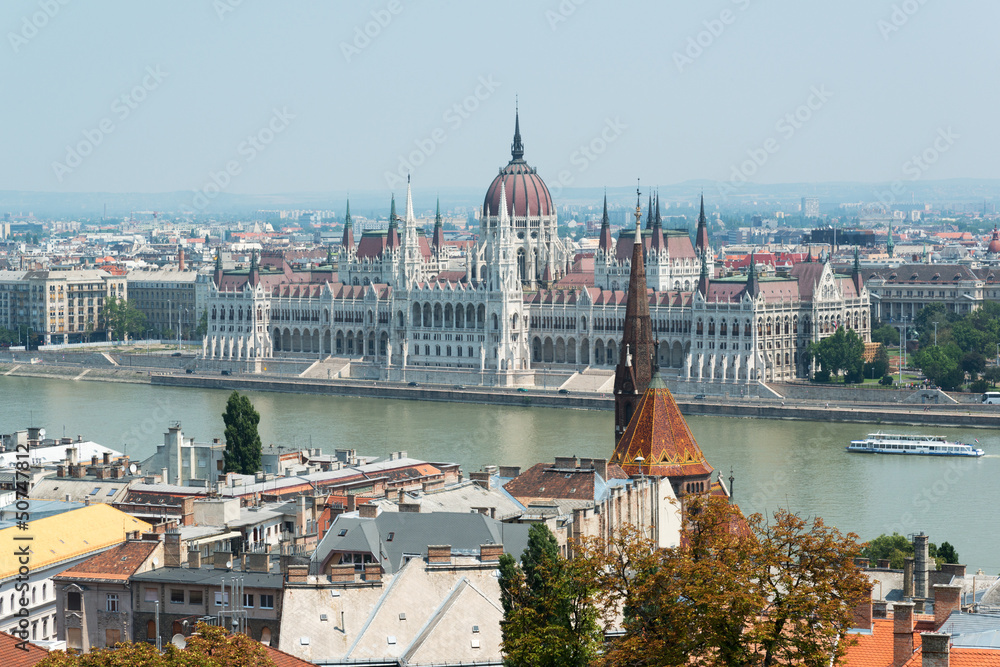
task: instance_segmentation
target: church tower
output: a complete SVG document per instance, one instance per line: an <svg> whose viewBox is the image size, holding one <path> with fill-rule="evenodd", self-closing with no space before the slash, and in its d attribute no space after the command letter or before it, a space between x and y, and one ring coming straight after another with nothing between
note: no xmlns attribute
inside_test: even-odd
<svg viewBox="0 0 1000 667"><path fill-rule="evenodd" d="M615 399L615 437L616 445L629 424L637 404L652 378L654 362L654 347L643 257L640 196L637 188L636 227L630 270L630 277L619 363L616 368L614 389Z"/></svg>

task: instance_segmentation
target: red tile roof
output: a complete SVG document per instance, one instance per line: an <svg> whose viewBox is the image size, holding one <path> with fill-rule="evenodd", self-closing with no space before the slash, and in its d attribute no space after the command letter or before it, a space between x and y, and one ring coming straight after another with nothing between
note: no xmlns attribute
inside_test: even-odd
<svg viewBox="0 0 1000 667"><path fill-rule="evenodd" d="M93 579L126 581L136 572L159 545L159 541L137 541L133 540L124 543L96 555L61 573L58 578L77 579Z"/></svg>
<svg viewBox="0 0 1000 667"><path fill-rule="evenodd" d="M893 662L893 648L894 640L892 619L873 619L871 634L864 633L850 634L849 638L857 641L849 646L842 664L845 667L890 667ZM914 633L914 648L920 647L920 633Z"/></svg>
<svg viewBox="0 0 1000 667"><path fill-rule="evenodd" d="M631 419L616 447L610 462L618 464L627 474L634 475L641 474L674 477L703 476L711 474L714 470L705 458L677 405L671 393L660 377L656 374L641 398ZM640 455L644 458L640 465L634 461Z"/></svg>
<svg viewBox="0 0 1000 667"><path fill-rule="evenodd" d="M274 664L274 667L313 667L314 663L306 661L268 645L265 648L268 656Z"/></svg>
<svg viewBox="0 0 1000 667"><path fill-rule="evenodd" d="M24 648L17 648L23 640L0 630L0 664L4 667L31 667L48 657L48 651L29 642L24 644Z"/></svg>
<svg viewBox="0 0 1000 667"><path fill-rule="evenodd" d="M594 468L556 468L554 463L538 463L504 485L505 490L525 505L534 500L557 499L580 500L595 500L595 480L596 474Z"/></svg>

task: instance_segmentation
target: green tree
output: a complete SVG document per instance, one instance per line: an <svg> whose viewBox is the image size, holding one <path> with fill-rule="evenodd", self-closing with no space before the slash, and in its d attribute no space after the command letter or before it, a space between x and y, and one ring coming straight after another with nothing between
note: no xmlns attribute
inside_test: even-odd
<svg viewBox="0 0 1000 667"><path fill-rule="evenodd" d="M934 346L922 349L914 357L914 363L933 383L949 390L957 388L964 382L965 374L959 363L959 359L962 353L958 346L953 342L945 346Z"/></svg>
<svg viewBox="0 0 1000 667"><path fill-rule="evenodd" d="M522 555L520 568L512 556L505 554L501 559L499 580L504 616L501 626L505 664L513 667L530 666L556 667L589 665L597 654L603 636L597 623L598 615L593 602L594 584L583 561L562 559L555 538L545 524L533 524L529 530L528 544Z"/></svg>
<svg viewBox="0 0 1000 667"><path fill-rule="evenodd" d="M878 342L888 347L890 346L895 347L899 345L899 332L893 327L887 324L883 324L870 332L870 338L872 342Z"/></svg>
<svg viewBox="0 0 1000 667"><path fill-rule="evenodd" d="M127 300L112 296L106 300L100 315L102 326L105 330L111 330L113 339L125 340L129 337L139 336L144 332L146 325L146 316Z"/></svg>
<svg viewBox="0 0 1000 667"><path fill-rule="evenodd" d="M964 372L968 373L971 380L976 380L979 374L985 371L986 365L986 360L984 355L978 351L965 352L960 361L960 365Z"/></svg>
<svg viewBox="0 0 1000 667"><path fill-rule="evenodd" d="M1000 379L1000 367L996 366L987 367L983 373L983 378L995 387Z"/></svg>
<svg viewBox="0 0 1000 667"><path fill-rule="evenodd" d="M861 556L867 558L873 566L880 560L889 560L891 569L903 569L904 558L913 556L913 547L911 542L905 537L897 533L891 535L883 534L866 543L862 549Z"/></svg>
<svg viewBox="0 0 1000 667"><path fill-rule="evenodd" d="M809 522L785 511L778 511L769 522L758 514L745 518L725 498L693 497L686 501L680 545L663 550L633 529L619 532L611 541L585 540L582 559L588 561L596 577L606 620L613 623L617 610L622 610L624 635L614 640L595 664L612 666L639 665L687 666L827 665L844 655L847 645L845 634L854 624L854 610L869 594L869 582L853 561L860 549L854 534L843 535L817 518Z"/></svg>
<svg viewBox="0 0 1000 667"><path fill-rule="evenodd" d="M959 563L959 556L954 546L945 540L936 550L936 558L944 563L955 564Z"/></svg>
<svg viewBox="0 0 1000 667"><path fill-rule="evenodd" d="M837 375L842 371L846 371L848 382L860 382L863 378L863 364L864 342L854 330L846 330L842 326L837 328L834 334L819 341L810 343L807 349L807 353L811 359L815 358L820 365L820 372L816 373L818 381L825 381L832 375Z"/></svg>
<svg viewBox="0 0 1000 667"><path fill-rule="evenodd" d="M270 659L264 646L244 634L229 634L221 627L198 623L194 634L188 638L185 648L180 649L168 642L162 653L157 651L155 645L142 641L118 643L115 647L97 649L87 654L69 654L63 651L53 651L35 667L253 667L274 667L274 662Z"/></svg>
<svg viewBox="0 0 1000 667"><path fill-rule="evenodd" d="M224 453L224 472L237 472L243 474L254 474L260 470L262 446L258 431L260 416L248 397L234 390L227 401L226 409L222 416L224 421L226 446Z"/></svg>
<svg viewBox="0 0 1000 667"><path fill-rule="evenodd" d="M194 337L197 339L201 339L206 335L207 331L208 324L207 315L207 309L202 312L198 324L194 331Z"/></svg>

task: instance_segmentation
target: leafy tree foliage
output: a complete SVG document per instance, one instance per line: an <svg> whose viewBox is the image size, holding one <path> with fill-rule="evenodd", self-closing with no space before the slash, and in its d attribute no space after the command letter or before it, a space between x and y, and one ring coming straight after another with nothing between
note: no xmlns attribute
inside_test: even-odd
<svg viewBox="0 0 1000 667"><path fill-rule="evenodd" d="M263 645L243 634L229 634L221 627L198 623L195 634L190 637L184 649L179 649L172 644L167 644L163 652L158 652L153 644L145 642L122 642L111 648L99 649L86 654L77 655L53 650L37 667L254 667L275 667Z"/></svg>
<svg viewBox="0 0 1000 667"><path fill-rule="evenodd" d="M208 325L207 316L207 309L202 312L198 324L194 331L194 338L199 339L203 338L206 334Z"/></svg>
<svg viewBox="0 0 1000 667"><path fill-rule="evenodd" d="M146 326L146 317L130 301L112 296L106 300L100 316L102 327L106 330L110 329L113 338L117 340L125 340L129 337L141 336Z"/></svg>
<svg viewBox="0 0 1000 667"><path fill-rule="evenodd" d="M986 365L986 360L984 355L978 351L971 351L964 354L959 362L964 372L969 373L970 379L975 380L979 374L985 371Z"/></svg>
<svg viewBox="0 0 1000 667"><path fill-rule="evenodd" d="M945 389L955 389L963 383L965 378L965 372L959 364L961 353L955 343L951 343L945 346L933 346L922 349L914 357L914 362L929 380Z"/></svg>
<svg viewBox="0 0 1000 667"><path fill-rule="evenodd" d="M957 551L953 545L946 541L936 548L936 558L943 563L955 564L959 563L959 556Z"/></svg>
<svg viewBox="0 0 1000 667"><path fill-rule="evenodd" d="M996 366L991 366L986 368L983 374L983 379L995 387L1000 379L1000 367Z"/></svg>
<svg viewBox="0 0 1000 667"><path fill-rule="evenodd" d="M837 328L835 333L817 342L811 342L807 348L807 353L811 359L815 358L820 365L820 371L816 373L816 380L821 381L828 381L831 375L837 375L842 371L846 371L848 382L860 382L863 378L863 364L864 342L861 338L853 329L847 330L842 326Z"/></svg>
<svg viewBox="0 0 1000 667"><path fill-rule="evenodd" d="M897 533L891 535L883 534L866 543L861 552L861 556L869 559L873 566L879 560L889 560L889 566L894 569L903 569L905 558L914 556L913 544L905 537ZM928 554L935 562L938 567L943 563L958 563L958 554L954 547L949 542L943 542L939 547L932 543L928 543Z"/></svg>
<svg viewBox="0 0 1000 667"><path fill-rule="evenodd" d="M720 497L686 499L681 545L663 550L633 528L622 531L611 541L589 540L583 544L581 560L587 561L596 580L605 622L611 624L619 611L624 619L624 636L613 641L595 664L608 666L643 665L721 667L725 665L827 665L846 652L845 632L854 625L854 608L870 594L867 580L852 561L860 549L854 534L843 535L817 518L810 523L786 511L778 511L768 523L758 513L744 520L738 509Z"/></svg>
<svg viewBox="0 0 1000 667"><path fill-rule="evenodd" d="M260 416L247 396L234 391L227 400L226 409L222 416L224 421L226 446L224 453L224 471L245 474L254 474L260 470L262 446L258 431Z"/></svg>
<svg viewBox="0 0 1000 667"><path fill-rule="evenodd" d="M898 346L899 342L899 332L893 327L887 324L884 324L872 330L870 336L872 342L879 342L886 346Z"/></svg>
<svg viewBox="0 0 1000 667"><path fill-rule="evenodd" d="M501 626L505 664L514 667L553 667L587 665L596 657L602 637L597 621L598 615L593 603L594 583L587 575L584 561L562 559L555 538L545 524L533 524L529 530L528 544L522 555L520 568L511 555L503 554L500 563L500 583L504 617Z"/></svg>

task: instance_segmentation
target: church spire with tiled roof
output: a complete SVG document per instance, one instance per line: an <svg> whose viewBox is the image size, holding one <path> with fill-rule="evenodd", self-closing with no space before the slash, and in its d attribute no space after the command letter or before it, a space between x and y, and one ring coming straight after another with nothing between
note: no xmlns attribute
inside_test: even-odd
<svg viewBox="0 0 1000 667"><path fill-rule="evenodd" d="M636 404L652 378L654 348L643 254L643 244L641 231L641 196L637 188L637 203L635 211L635 235L630 270L630 277L624 322L623 334L619 350L619 361L616 368L614 388L615 398L615 434L616 442L624 431L635 410Z"/></svg>
<svg viewBox="0 0 1000 667"><path fill-rule="evenodd" d="M666 384L657 371L637 403L635 413L618 441L610 462L619 465L626 474L665 477L669 479L675 493L679 498L682 494L707 492L711 490L711 479L714 469L707 461Z"/></svg>
<svg viewBox="0 0 1000 667"><path fill-rule="evenodd" d="M601 228L600 232L599 249L605 253L605 256L610 257L613 251L613 243L607 205L607 197L605 191Z"/></svg>

